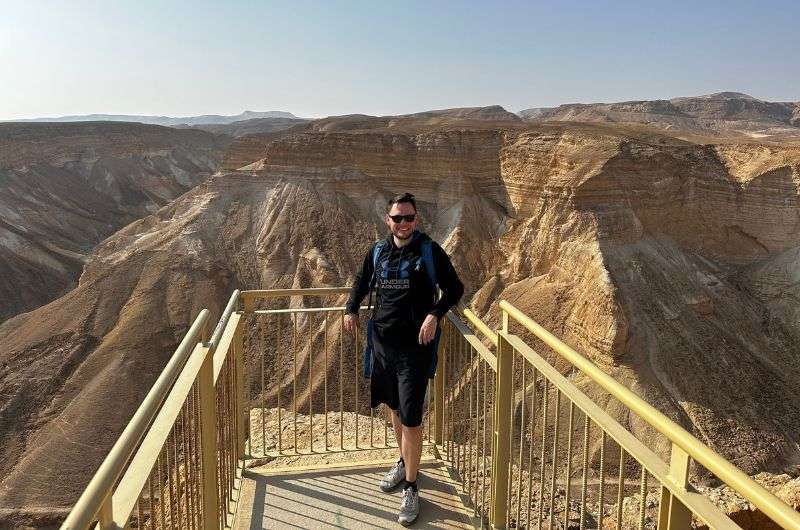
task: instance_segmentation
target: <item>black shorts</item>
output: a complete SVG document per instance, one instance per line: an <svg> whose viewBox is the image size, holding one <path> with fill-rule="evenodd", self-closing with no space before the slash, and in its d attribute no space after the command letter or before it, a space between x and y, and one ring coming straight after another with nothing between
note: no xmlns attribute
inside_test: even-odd
<svg viewBox="0 0 800 530"><path fill-rule="evenodd" d="M425 397L428 381L426 371L412 368L412 366L399 360L386 360L375 356L371 378L371 407L377 407L380 403L384 403L393 410L398 411L403 426L414 427L421 425L425 404Z"/></svg>
<svg viewBox="0 0 800 530"><path fill-rule="evenodd" d="M376 337L371 379L371 407L377 407L379 403L384 403L393 410L398 411L403 426L416 427L421 425L425 404L425 398L428 382L428 369L430 365L430 354L426 348L421 348L418 344L405 341L390 342L387 337L382 338Z"/></svg>

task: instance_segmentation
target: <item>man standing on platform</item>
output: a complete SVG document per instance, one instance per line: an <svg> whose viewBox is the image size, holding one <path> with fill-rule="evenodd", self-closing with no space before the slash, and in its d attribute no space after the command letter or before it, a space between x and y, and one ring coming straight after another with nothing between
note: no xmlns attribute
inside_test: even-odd
<svg viewBox="0 0 800 530"><path fill-rule="evenodd" d="M434 376L437 360L436 350L440 328L439 321L463 295L463 286L446 252L425 234L416 230L418 219L414 196L407 193L389 200L385 221L390 231L386 239L376 242L367 254L349 297L344 324L346 330L354 334L358 326L358 308L370 290L375 289L375 301L367 335L370 346L365 354L365 375L371 378L371 407L384 403L392 410L392 420L400 452L400 459L384 477L380 485L383 491L390 492L403 483L403 493L398 522L407 526L417 519L419 512L419 497L417 479L422 447L422 418L428 379ZM442 295L436 299L439 288Z"/></svg>

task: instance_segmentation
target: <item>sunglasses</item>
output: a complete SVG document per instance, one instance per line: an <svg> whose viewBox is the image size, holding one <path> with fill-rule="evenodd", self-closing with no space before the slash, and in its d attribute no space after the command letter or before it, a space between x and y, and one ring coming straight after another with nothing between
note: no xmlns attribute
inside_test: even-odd
<svg viewBox="0 0 800 530"><path fill-rule="evenodd" d="M407 215L389 215L390 219L395 223L398 224L402 221L404 220L408 222L412 222L415 220L416 214L409 214Z"/></svg>

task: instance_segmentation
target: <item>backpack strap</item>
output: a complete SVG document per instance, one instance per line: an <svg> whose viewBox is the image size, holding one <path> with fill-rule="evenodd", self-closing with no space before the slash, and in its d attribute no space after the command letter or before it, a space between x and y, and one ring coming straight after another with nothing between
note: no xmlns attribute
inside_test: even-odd
<svg viewBox="0 0 800 530"><path fill-rule="evenodd" d="M437 284L438 284L436 271L432 254L432 239L426 239L421 244L421 257L434 292L436 293Z"/></svg>
<svg viewBox="0 0 800 530"><path fill-rule="evenodd" d="M376 279L378 262L380 255L387 244L386 240L380 240L374 245L373 250L372 256L373 266L373 274L370 283L370 289L374 286Z"/></svg>

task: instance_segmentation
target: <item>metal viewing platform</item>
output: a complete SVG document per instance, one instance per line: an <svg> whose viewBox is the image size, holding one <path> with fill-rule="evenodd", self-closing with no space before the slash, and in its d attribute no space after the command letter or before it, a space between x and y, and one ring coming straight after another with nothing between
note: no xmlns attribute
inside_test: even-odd
<svg viewBox="0 0 800 530"><path fill-rule="evenodd" d="M363 337L350 337L343 329L345 287L234 292L212 333L207 310L202 310L151 390L63 524L62 529L138 529L395 528L400 495L382 493L378 487L380 476L397 457L396 444L386 411L369 408L369 389L361 373ZM415 528L590 528L731 529L740 527L690 483L690 469L699 466L738 493L778 527L800 530L800 515L707 446L507 302L500 301L502 329L493 330L468 310L451 311L443 321L439 368L428 389L429 405L423 421L423 459L420 474L421 512ZM628 414L637 416L660 434L672 450L661 456L633 435L545 360L533 347L548 349L596 384Z"/></svg>

